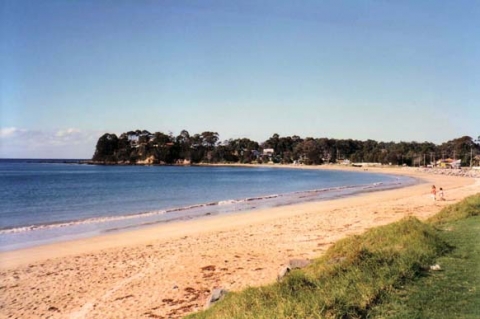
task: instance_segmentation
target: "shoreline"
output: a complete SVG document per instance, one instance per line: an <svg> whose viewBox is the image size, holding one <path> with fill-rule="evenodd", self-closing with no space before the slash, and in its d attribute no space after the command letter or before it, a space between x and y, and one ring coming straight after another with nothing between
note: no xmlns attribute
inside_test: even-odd
<svg viewBox="0 0 480 319"><path fill-rule="evenodd" d="M97 216L80 219L64 220L46 223L30 223L10 228L0 228L0 241L2 241L0 252L14 251L34 247L95 237L107 234L127 232L133 230L139 230L177 221L182 222L191 219L196 219L226 214L245 213L254 214L257 210L285 206L292 206L308 202L316 202L348 197L368 192L402 188L418 183L414 178L398 175L386 174L382 172L376 177L365 177L371 181L365 181L361 184L346 184L339 186L334 185L300 190L290 190L286 192L269 193L265 192L259 195L253 193L248 197L228 197L209 202L200 202L204 198L199 198L199 202L187 204L186 206L173 206L119 215ZM293 172L294 169L322 171L330 171L323 166L315 166L311 167L282 165L278 166L254 165L245 165L237 166L227 165L227 167L244 167L251 170L256 168L271 170L278 169ZM358 176L365 172L370 175L379 174L366 171L358 171L354 169L348 171ZM226 165L208 165L204 167L223 167ZM290 173L293 177L296 173ZM313 188L317 185L309 185Z"/></svg>
<svg viewBox="0 0 480 319"><path fill-rule="evenodd" d="M367 229L393 222L407 216L415 216L423 220L437 213L442 208L480 191L480 179L437 175L397 168L368 168L368 172L411 176L420 180L415 185L391 190L368 192L344 198L263 209L249 215L244 212L226 215L209 216L198 220L175 222L120 233L103 235L87 239L0 253L0 277L3 283L2 300L4 316L20 317L85 318L102 318L107 315L119 318L146 318L154 316L177 318L202 308L212 288L223 287L232 291L273 282L280 267L292 258L316 258L335 242L343 237L361 233ZM429 195L431 183L444 188L447 201L433 202Z"/></svg>
<svg viewBox="0 0 480 319"><path fill-rule="evenodd" d="M104 244L107 246L101 248L109 248L122 245L129 245L130 241L120 244L122 237L145 237L159 239L156 235L152 233L165 228L169 230L179 231L179 236L183 233L181 228L188 228L192 225L195 227L204 222L207 224L213 223L218 224L229 223L231 219L235 219L247 218L251 216L256 219L255 214L270 214L273 216L263 216L265 220L273 219L277 216L275 212L288 210L289 208L303 210L305 205L308 210L310 205L317 205L324 202L339 201L371 193L378 193L406 188L414 186L424 182L420 179L412 177L410 181L405 184L393 184L386 188L363 188L355 192L336 195L321 199L285 204L269 207L248 209L216 214L205 214L185 220L180 219L176 219L154 222L150 224L144 224L105 231L94 235L87 235L69 239L50 242L33 246L22 247L14 249L4 250L0 250L0 270L5 265L18 266L24 263L34 262L36 256L44 259L43 255L37 252L46 250L51 251L55 251L54 257L66 256L72 251L76 253L79 247L87 247L86 251L91 249L90 242L95 241L100 246ZM210 206L212 204L207 203L198 205ZM27 259L19 258L19 256L28 256ZM134 217L137 215L127 215L123 217ZM2 254L8 256L7 258L2 258ZM221 217L232 217L224 220ZM63 225L59 223L51 226ZM304 194L313 191L305 191ZM179 210L174 208L172 211ZM72 246L76 247L72 250Z"/></svg>

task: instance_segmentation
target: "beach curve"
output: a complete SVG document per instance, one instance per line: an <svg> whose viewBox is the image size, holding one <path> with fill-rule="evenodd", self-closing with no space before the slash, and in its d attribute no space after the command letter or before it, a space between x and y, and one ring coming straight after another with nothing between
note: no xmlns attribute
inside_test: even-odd
<svg viewBox="0 0 480 319"><path fill-rule="evenodd" d="M210 291L216 287L237 290L273 282L280 267L291 258L313 258L318 256L337 240L346 236L360 233L369 228L389 223L410 215L424 219L436 213L443 207L480 191L479 179L428 174L410 169L390 169L370 168L369 172L407 175L419 179L419 184L399 189L367 193L340 199L259 210L254 214L241 213L224 216L213 216L202 219L154 226L150 228L9 252L0 254L2 286L2 316L67 318L71 317L92 318L114 317L119 318L165 317L178 318L188 313L201 309ZM444 188L446 201L433 202L429 195L430 183Z"/></svg>

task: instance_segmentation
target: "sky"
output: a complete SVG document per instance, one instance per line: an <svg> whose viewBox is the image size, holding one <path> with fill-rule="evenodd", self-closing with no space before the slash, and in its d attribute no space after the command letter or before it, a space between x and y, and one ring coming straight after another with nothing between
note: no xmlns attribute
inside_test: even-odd
<svg viewBox="0 0 480 319"><path fill-rule="evenodd" d="M477 138L480 131L480 1L391 1L320 1L245 0L239 1L199 0L76 0L0 0L0 158L92 158L98 138L106 132L118 134L137 129L179 134L184 128L192 134L208 131L218 131L221 140L246 137L262 143L276 132L281 136L321 137L381 141L428 141L438 144L466 135Z"/></svg>

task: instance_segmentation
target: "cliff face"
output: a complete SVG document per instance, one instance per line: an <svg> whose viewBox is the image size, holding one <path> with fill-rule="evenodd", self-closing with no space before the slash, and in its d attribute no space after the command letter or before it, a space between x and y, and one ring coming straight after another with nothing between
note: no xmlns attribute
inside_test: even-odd
<svg viewBox="0 0 480 319"><path fill-rule="evenodd" d="M139 160L138 159L137 164L144 165L151 165L155 163L155 159L153 155L151 156L150 156L143 160Z"/></svg>

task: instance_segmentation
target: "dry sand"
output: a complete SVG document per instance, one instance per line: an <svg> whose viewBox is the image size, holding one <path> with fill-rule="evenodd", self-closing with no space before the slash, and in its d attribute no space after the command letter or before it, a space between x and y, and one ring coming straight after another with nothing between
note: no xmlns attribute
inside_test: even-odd
<svg viewBox="0 0 480 319"><path fill-rule="evenodd" d="M409 169L369 169L369 171L415 176L421 180L419 184L401 189L369 193L347 198L288 206L185 222L160 225L151 228L44 246L0 254L0 318L178 318L202 308L212 288L223 287L229 290L239 290L249 286L256 286L274 282L281 266L293 258L314 258L319 256L333 243L343 237L364 232L368 228L390 223L411 215L424 219L438 212L442 207L456 202L469 195L480 192L480 179L433 175ZM431 183L444 188L446 201L433 202L429 195Z"/></svg>

